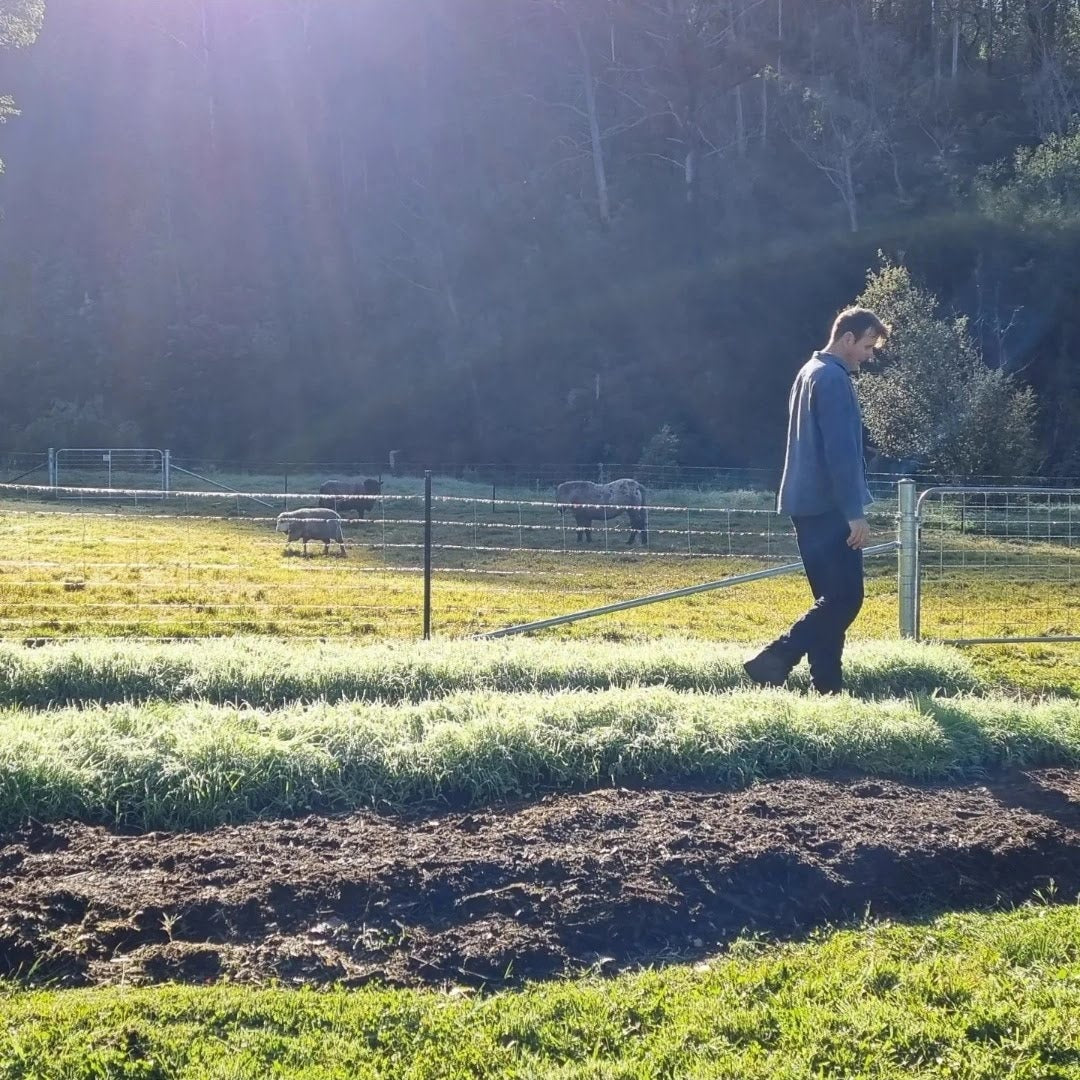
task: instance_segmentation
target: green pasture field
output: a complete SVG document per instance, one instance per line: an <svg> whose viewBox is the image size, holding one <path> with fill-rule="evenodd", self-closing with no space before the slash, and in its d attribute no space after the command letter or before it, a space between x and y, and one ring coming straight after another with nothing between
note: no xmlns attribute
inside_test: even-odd
<svg viewBox="0 0 1080 1080"><path fill-rule="evenodd" d="M880 924L826 934L806 944L765 947L746 940L721 960L606 979L591 977L494 995L372 989L309 992L231 987L12 992L0 997L0 1078L54 1080L257 1080L282 1076L300 1080L481 1080L487 1078L574 1080L801 1080L814 1077L1063 1080L1080 1076L1080 907L1034 904L1006 914L948 915L915 927Z"/></svg>
<svg viewBox="0 0 1080 1080"><path fill-rule="evenodd" d="M1028 695L1080 698L1080 643L1036 644L1001 646L981 646L967 650L974 670L982 677L1000 687Z"/></svg>
<svg viewBox="0 0 1080 1080"><path fill-rule="evenodd" d="M442 799L468 804L550 790L677 779L725 784L846 767L902 777L957 777L1010 765L1080 763L1080 646L1046 645L956 651L873 641L897 636L896 558L873 559L847 671L853 696L829 701L805 695L805 669L793 679L794 694L740 688L745 645L771 637L807 606L807 588L800 574L645 607L506 643L474 644L450 639L785 562L795 550L766 493L654 492L650 551L624 549L625 523L580 549L550 507L515 506L551 493L497 491L496 508L481 485L439 480L433 598L436 643L419 643L422 607L419 481L389 481L374 520L347 526L348 559L286 556L272 521L285 499L265 507L236 496L129 501L3 500L0 517L0 824L70 815L105 823L194 827L283 813ZM1041 904L1005 914L952 916L908 928L868 924L793 947L744 942L712 964L542 985L494 996L375 989L308 992L223 986L52 992L0 987L0 1078L523 1077L849 1077L1080 1078L1080 908ZM936 537L941 555L923 599L923 630L943 637L1075 632L1074 550L1025 536L988 540L947 514ZM878 505L875 540L893 539L892 505ZM318 487L315 478L289 477L290 489ZM250 491L253 477L219 477Z"/></svg>
<svg viewBox="0 0 1080 1080"><path fill-rule="evenodd" d="M347 524L348 558L322 556L322 544L311 545L309 559L285 553L284 537L274 531L275 509L262 508L259 516L178 515L178 506L7 502L0 516L0 636L11 638L109 636L134 637L200 637L247 632L292 637L417 638L422 630L422 532L417 509L396 504L398 520ZM519 622L711 580L795 557L789 534L768 535L780 519L766 513L766 561L755 557L692 557L659 548L603 551L599 545L563 550L512 549L519 539L528 544L536 536L514 525L489 529L485 536L468 520L472 503L441 506L438 513L463 516L460 524L435 527L433 625L441 636L464 636ZM743 590L743 595L705 596L628 613L615 622L595 623L576 631L591 635L682 632L741 640L767 636L779 625L776 609L765 609ZM867 634L887 633L896 616L888 611L889 567L883 567L871 590L879 614L868 613ZM793 577L776 586L783 619L805 605L805 583ZM760 519L745 515L744 531L760 530ZM557 542L553 530L540 541L546 546ZM556 529L554 510L545 528Z"/></svg>
<svg viewBox="0 0 1080 1080"><path fill-rule="evenodd" d="M167 502L122 503L5 500L0 511L0 637L17 640L83 637L199 638L235 634L264 634L291 638L414 639L423 631L421 507L415 497L392 503L394 517L347 523L348 558L324 557L316 543L306 559L287 549L273 522L279 507L191 496ZM760 493L725 493L732 506L701 507L686 533L686 511L651 511L651 548L625 547L625 528L611 531L605 551L599 529L590 548L562 531L553 507L527 507L531 520L472 497L436 505L434 534L433 631L439 637L459 637L795 561L795 545L785 520L746 503L761 502ZM1080 558L1075 549L1054 547L1048 571L1037 562L1048 553L1002 541L992 549L1002 566L989 565L985 539L959 535L961 557L928 564L922 614L924 634L943 637L1077 633L1078 590L1069 587ZM806 582L796 574L606 616L559 631L560 635L625 639L681 634L716 640L751 642L770 638L807 606ZM867 602L852 635L865 638L895 636L898 624L895 557L889 554L869 559ZM877 542L894 537L889 512L885 507L875 519Z"/></svg>

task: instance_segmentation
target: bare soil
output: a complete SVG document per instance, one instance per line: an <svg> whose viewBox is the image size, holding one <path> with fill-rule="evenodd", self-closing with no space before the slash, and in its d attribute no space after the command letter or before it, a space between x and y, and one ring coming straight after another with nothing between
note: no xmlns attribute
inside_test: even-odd
<svg viewBox="0 0 1080 1080"><path fill-rule="evenodd" d="M37 825L0 835L0 974L56 985L233 980L253 982L499 986L596 967L606 971L707 955L746 932L784 938L863 917L918 917L942 910L1014 904L1041 893L1072 901L1080 890L1080 773L1066 769L1012 773L964 786L919 786L862 778L800 779L759 784L739 792L603 790L476 812L428 812L393 818L366 812L254 823L199 833L126 835L80 824Z"/></svg>

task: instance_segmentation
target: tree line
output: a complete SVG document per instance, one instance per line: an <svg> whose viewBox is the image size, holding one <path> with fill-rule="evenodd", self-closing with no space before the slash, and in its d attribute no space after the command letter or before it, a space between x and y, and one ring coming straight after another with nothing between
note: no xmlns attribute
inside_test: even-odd
<svg viewBox="0 0 1080 1080"><path fill-rule="evenodd" d="M0 413L10 450L57 445L151 445L230 460L383 460L392 448L414 461L631 461L772 466L780 455L789 379L840 308L863 292L909 323L868 391L868 426L883 453L982 472L1080 472L1075 241L1080 149L1074 126L1080 94L1080 0L475 0L354 0L47 0L0 0L0 152L0 290ZM963 421L932 410L967 403Z"/></svg>

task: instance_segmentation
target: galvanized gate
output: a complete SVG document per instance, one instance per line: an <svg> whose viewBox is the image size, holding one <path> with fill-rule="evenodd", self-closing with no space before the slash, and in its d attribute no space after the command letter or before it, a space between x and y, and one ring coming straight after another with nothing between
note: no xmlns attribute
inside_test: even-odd
<svg viewBox="0 0 1080 1080"><path fill-rule="evenodd" d="M151 493L164 495L169 492L170 451L153 448L66 448L48 450L49 486L57 497L87 499L124 497L136 492L144 497Z"/></svg>
<svg viewBox="0 0 1080 1080"><path fill-rule="evenodd" d="M901 496L901 562L914 559L913 590L901 571L901 611L905 605L905 584L913 618L902 630L906 635L958 644L1080 641L1080 488L937 486L920 493L912 520L905 521Z"/></svg>

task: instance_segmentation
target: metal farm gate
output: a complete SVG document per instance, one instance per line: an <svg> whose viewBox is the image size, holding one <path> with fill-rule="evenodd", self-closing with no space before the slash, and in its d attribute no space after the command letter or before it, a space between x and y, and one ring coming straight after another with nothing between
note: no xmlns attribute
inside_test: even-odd
<svg viewBox="0 0 1080 1080"><path fill-rule="evenodd" d="M898 628L902 637L965 644L1080 641L1080 488L936 486L919 493L911 479L897 483L896 540L865 549L867 557L897 553ZM560 625L636 607L801 571L801 561L493 631L480 636L499 637Z"/></svg>
<svg viewBox="0 0 1080 1080"><path fill-rule="evenodd" d="M87 499L124 497L136 491L145 498L150 494L168 494L170 486L169 451L153 448L106 448L50 448L48 452L49 485L57 497ZM71 489L86 489L85 492Z"/></svg>
<svg viewBox="0 0 1080 1080"><path fill-rule="evenodd" d="M905 545L903 512L901 516L901 545L913 550L917 571L914 575L913 624L906 629L910 636L960 644L1080 641L1080 488L938 486L921 492ZM901 607L905 603L901 581Z"/></svg>

